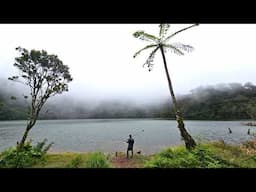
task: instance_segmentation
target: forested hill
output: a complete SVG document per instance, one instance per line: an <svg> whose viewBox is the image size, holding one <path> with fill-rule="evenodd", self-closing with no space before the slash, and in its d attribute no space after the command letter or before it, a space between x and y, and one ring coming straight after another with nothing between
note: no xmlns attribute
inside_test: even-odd
<svg viewBox="0 0 256 192"><path fill-rule="evenodd" d="M228 120L251 119L256 119L256 86L251 83L247 83L243 85L239 83L231 83L212 86L199 87L192 90L189 95L177 96L178 102L182 110L185 119L212 120ZM47 103L40 115L40 119L57 119L80 118L146 118L175 118L174 111L170 108L171 104L171 99L170 97L163 99L157 105L156 103L149 105L136 105L132 102L120 101L106 101L90 106L90 103L85 101L79 101L73 98L67 98L64 96L60 96L56 101ZM6 91L4 86L0 86L0 120L7 120L26 119L26 117L28 106L23 98L21 93L17 93L17 90L10 90ZM17 97L17 100L11 97L17 95L22 97Z"/></svg>
<svg viewBox="0 0 256 192"><path fill-rule="evenodd" d="M183 96L178 98L178 102L186 119L193 119L216 120L225 120L248 119L256 119L256 86L251 83L247 83L243 85L239 83L232 83L228 84L221 84L213 86L199 87L192 90L190 94ZM173 116L173 112L167 108L161 114L162 117L168 117Z"/></svg>

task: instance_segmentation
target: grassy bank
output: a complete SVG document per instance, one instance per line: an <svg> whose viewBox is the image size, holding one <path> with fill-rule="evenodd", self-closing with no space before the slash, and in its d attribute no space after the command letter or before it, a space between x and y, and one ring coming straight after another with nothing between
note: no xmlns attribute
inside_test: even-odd
<svg viewBox="0 0 256 192"><path fill-rule="evenodd" d="M45 160L36 164L31 167L36 168L140 168L144 167L145 162L150 159L150 156L138 155L137 154L132 158L127 159L125 153L119 152L117 156L115 155L117 154L104 154L100 152L92 153L82 153L66 152L64 153L52 153L46 154Z"/></svg>
<svg viewBox="0 0 256 192"><path fill-rule="evenodd" d="M153 155L149 155L135 154L133 158L127 159L125 153L120 152L111 154L105 154L101 152L87 153L75 153L71 152L59 153L46 153L42 161L37 161L30 167L35 168L256 168L256 144L255 139L251 141L248 141L238 146L229 145L222 141L199 144L193 151L187 151L184 146L179 146L165 149L158 153Z"/></svg>
<svg viewBox="0 0 256 192"><path fill-rule="evenodd" d="M71 167L84 168L92 167L92 165L88 164L88 161L97 161L104 156L105 159L100 163L98 163L99 167L104 164L103 161L107 162L107 166L102 167L119 168L256 168L256 146L254 141L250 141L238 146L229 145L222 141L217 142L200 144L195 150L187 151L184 146L179 146L171 148L167 148L156 154L147 156L145 155L136 154L133 158L126 159L125 153L111 154L104 154L98 152L99 156L92 157L92 153L69 153L47 154L44 162L36 164L32 167L41 168L67 168Z"/></svg>

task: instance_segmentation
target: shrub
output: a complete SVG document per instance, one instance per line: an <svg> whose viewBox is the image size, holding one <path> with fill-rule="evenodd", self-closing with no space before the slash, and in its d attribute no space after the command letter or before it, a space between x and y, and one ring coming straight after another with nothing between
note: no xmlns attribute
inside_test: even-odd
<svg viewBox="0 0 256 192"><path fill-rule="evenodd" d="M198 145L195 149L190 151L185 149L184 147L177 147L172 149L170 148L164 150L145 163L145 167L150 168L217 168L235 166L224 160L220 158L215 155L214 154L209 147L201 146L203 145Z"/></svg>
<svg viewBox="0 0 256 192"><path fill-rule="evenodd" d="M31 140L25 143L22 149L17 149L17 145L16 147L12 147L8 149L1 153L0 158L0 167L3 168L21 168L30 167L35 164L39 162L43 162L45 159L45 155L46 153L50 148L53 143L50 143L48 146L44 147L44 144L45 146L47 140L45 139L44 141L40 142L35 146L31 146Z"/></svg>
<svg viewBox="0 0 256 192"><path fill-rule="evenodd" d="M94 153L88 154L88 157L86 161L86 167L91 168L109 168L110 166L109 162L106 156L101 152L96 152Z"/></svg>

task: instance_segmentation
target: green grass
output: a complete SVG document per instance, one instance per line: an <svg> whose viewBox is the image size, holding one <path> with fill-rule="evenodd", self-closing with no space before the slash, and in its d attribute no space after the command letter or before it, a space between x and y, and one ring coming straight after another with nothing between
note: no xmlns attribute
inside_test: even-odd
<svg viewBox="0 0 256 192"><path fill-rule="evenodd" d="M72 164L73 166L74 164L75 159L79 157L82 161L77 167L85 167L85 163L84 162L88 155L89 154L84 153L80 153L66 152L64 153L49 153L46 155L45 162L34 165L33 168L72 168Z"/></svg>
<svg viewBox="0 0 256 192"><path fill-rule="evenodd" d="M100 152L88 153L75 153L67 152L65 153L47 154L44 162L34 165L33 168L106 168L110 167L109 161L109 157Z"/></svg>

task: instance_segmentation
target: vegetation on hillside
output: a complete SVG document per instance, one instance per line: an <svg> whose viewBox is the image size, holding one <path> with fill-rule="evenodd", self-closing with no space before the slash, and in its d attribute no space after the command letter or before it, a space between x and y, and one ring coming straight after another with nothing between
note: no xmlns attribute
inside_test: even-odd
<svg viewBox="0 0 256 192"><path fill-rule="evenodd" d="M239 83L221 84L213 86L199 87L192 90L190 94L183 96L178 99L185 117L188 119L215 120L226 120L249 119L256 120L256 86L248 82L243 85ZM164 109L159 115L163 117L168 117L169 113L173 113L172 110Z"/></svg>

